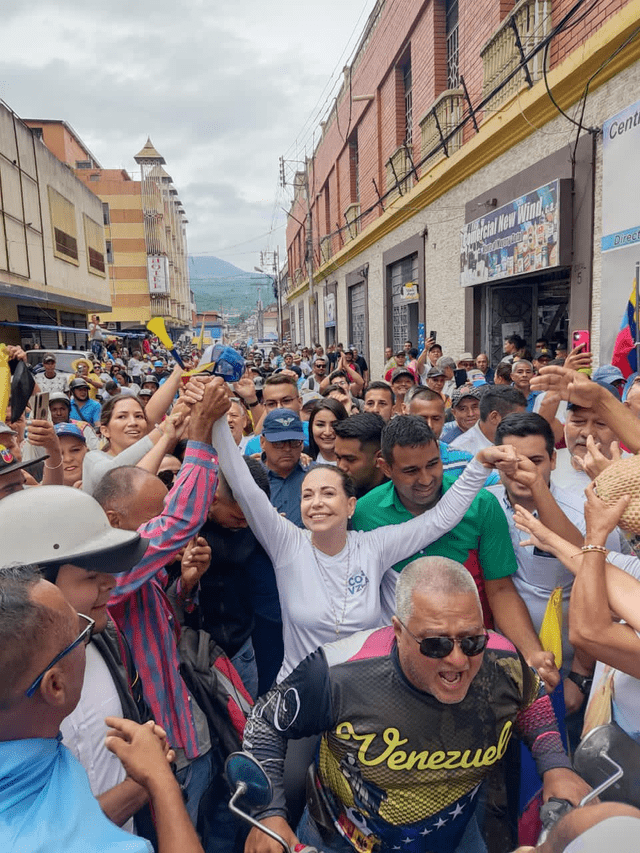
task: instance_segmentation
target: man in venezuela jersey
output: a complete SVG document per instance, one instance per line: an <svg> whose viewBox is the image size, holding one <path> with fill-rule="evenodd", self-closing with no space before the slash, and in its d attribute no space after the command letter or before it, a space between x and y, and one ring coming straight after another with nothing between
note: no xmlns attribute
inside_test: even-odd
<svg viewBox="0 0 640 853"><path fill-rule="evenodd" d="M289 676L256 703L245 729L244 748L262 762L275 790L272 804L256 816L291 842L311 844L328 853L393 853L482 853L486 850L475 816L478 790L490 769L502 759L514 730L531 749L544 784L544 797L563 797L575 803L590 789L573 771L563 748L552 707L539 678L509 641L497 633L485 632L478 592L472 577L462 565L443 557L422 557L405 568L398 581L396 613L391 627L364 631L325 646L308 656ZM283 774L287 740L316 734L321 736L307 792L307 806L295 835L286 820ZM279 853L281 847L255 828L248 837L244 853Z"/></svg>

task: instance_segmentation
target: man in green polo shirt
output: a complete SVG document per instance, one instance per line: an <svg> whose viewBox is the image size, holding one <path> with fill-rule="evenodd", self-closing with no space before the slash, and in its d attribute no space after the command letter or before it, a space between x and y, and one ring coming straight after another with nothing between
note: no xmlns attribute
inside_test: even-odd
<svg viewBox="0 0 640 853"><path fill-rule="evenodd" d="M486 627L497 627L520 651L530 665L536 669L549 688L560 682L552 653L543 651L526 607L516 590L511 577L518 570L505 517L497 500L489 492L481 490L462 520L453 530L420 552L392 566L398 573L411 561L422 556L437 556L448 557L464 565L473 576L479 590ZM401 523L433 507L456 479L450 475L443 475L442 461L434 434L422 418L404 414L391 420L382 431L380 466L390 482L377 487L358 500L352 526L357 530L370 530L384 525ZM384 604L390 604L390 589L383 590Z"/></svg>

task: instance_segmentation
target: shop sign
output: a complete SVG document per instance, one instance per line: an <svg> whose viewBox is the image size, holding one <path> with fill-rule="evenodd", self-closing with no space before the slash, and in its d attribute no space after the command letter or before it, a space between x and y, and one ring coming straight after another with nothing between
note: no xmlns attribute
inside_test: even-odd
<svg viewBox="0 0 640 853"><path fill-rule="evenodd" d="M418 286L416 282L406 282L402 287L401 294L400 298L402 302L417 302L419 297Z"/></svg>
<svg viewBox="0 0 640 853"><path fill-rule="evenodd" d="M635 268L640 259L640 209L638 203L638 186L640 179L640 168L637 155L640 145L640 100L605 122L602 129L603 151L601 265L601 291L603 295L600 317L600 363L610 363L620 329L621 319L626 316L627 306L634 289Z"/></svg>
<svg viewBox="0 0 640 853"><path fill-rule="evenodd" d="M461 286L467 286L527 274L561 265L560 212L560 180L555 180L526 194L491 212L465 225L461 232L460 276Z"/></svg>
<svg viewBox="0 0 640 853"><path fill-rule="evenodd" d="M147 260L149 291L152 294L168 294L170 291L170 284L168 258L163 255L148 255Z"/></svg>
<svg viewBox="0 0 640 853"><path fill-rule="evenodd" d="M325 327L334 327L336 324L336 300L335 293L329 293L324 296L324 301Z"/></svg>

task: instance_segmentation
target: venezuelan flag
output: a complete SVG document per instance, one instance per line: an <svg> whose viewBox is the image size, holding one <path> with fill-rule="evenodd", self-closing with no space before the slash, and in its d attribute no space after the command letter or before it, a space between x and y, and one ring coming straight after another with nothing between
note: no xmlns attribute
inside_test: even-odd
<svg viewBox="0 0 640 853"><path fill-rule="evenodd" d="M638 369L636 352L635 348L636 330L636 283L634 279L629 299L622 320L621 326L615 342L611 363L620 369L626 379Z"/></svg>

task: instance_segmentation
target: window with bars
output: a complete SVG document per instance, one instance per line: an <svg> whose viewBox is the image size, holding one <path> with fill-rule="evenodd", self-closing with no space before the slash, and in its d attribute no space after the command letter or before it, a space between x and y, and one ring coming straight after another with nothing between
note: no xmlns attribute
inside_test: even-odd
<svg viewBox="0 0 640 853"><path fill-rule="evenodd" d="M458 88L460 84L459 63L459 45L458 14L458 0L446 0L446 35L447 57L447 89L454 89Z"/></svg>
<svg viewBox="0 0 640 853"><path fill-rule="evenodd" d="M398 261L388 267L388 282L391 292L392 318L392 344L395 352L401 350L406 340L415 340L417 329L413 320L417 319L412 315L417 314L417 303L409 303L403 299L403 288L410 282L417 283L418 273L418 255L415 253Z"/></svg>
<svg viewBox="0 0 640 853"><path fill-rule="evenodd" d="M403 67L402 71L403 75L404 106L405 124L405 141L407 145L412 145L412 119L413 115L412 106L412 80L411 61L409 60Z"/></svg>
<svg viewBox="0 0 640 853"><path fill-rule="evenodd" d="M357 347L360 353L365 352L366 334L366 318L367 314L366 293L366 288L364 282L350 286L348 291L349 305L349 337L350 345Z"/></svg>

